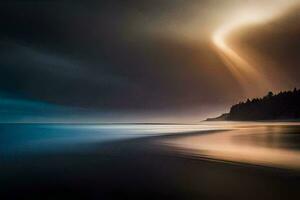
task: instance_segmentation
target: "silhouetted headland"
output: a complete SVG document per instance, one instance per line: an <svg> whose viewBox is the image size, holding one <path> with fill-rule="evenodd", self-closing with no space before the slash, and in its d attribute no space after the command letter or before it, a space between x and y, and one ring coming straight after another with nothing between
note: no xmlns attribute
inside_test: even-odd
<svg viewBox="0 0 300 200"><path fill-rule="evenodd" d="M222 114L221 116L214 118L208 118L207 121L221 121L225 120L234 121L243 121L266 120L300 120L300 90L296 89L289 91L285 91L274 95L273 92L270 92L265 96L261 98L248 99L244 102L241 102L232 106L229 113Z"/></svg>

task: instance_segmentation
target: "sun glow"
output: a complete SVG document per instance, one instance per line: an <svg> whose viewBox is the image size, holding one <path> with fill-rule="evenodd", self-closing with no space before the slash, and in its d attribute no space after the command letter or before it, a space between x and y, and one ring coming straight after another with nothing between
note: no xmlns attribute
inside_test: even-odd
<svg viewBox="0 0 300 200"><path fill-rule="evenodd" d="M277 16L284 11L285 11L288 6L286 3L285 8L280 4L275 6L268 10L247 10L249 11L242 10L238 13L235 13L232 18L223 23L212 35L212 41L216 48L217 53L233 75L239 82L247 93L251 94L255 90L264 91L269 90L271 85L268 80L265 74L260 70L259 66L254 59L250 62L244 58L241 53L236 49L227 44L226 39L232 32L237 30L243 27L251 25L257 25L265 23Z"/></svg>
<svg viewBox="0 0 300 200"><path fill-rule="evenodd" d="M238 16L236 16L228 22L223 24L213 35L213 42L220 48L225 50L229 48L226 44L225 41L226 36L232 32L234 30L242 26L253 24L258 24L256 23L264 22L270 15L262 14L255 12L251 11L253 12L244 12L236 14Z"/></svg>

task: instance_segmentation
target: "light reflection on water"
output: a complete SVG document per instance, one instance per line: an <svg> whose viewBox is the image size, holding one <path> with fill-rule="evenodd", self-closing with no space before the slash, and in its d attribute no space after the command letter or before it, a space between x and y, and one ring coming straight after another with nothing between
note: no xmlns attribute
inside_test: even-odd
<svg viewBox="0 0 300 200"><path fill-rule="evenodd" d="M211 129L213 126L203 125L190 125L168 124L21 124L15 123L17 124L0 124L0 155L15 153L21 154L26 153L41 153L51 151L74 151L72 150L83 151L87 148L91 148L92 144L99 144L112 141L143 137L152 136L157 136L170 133L178 133L192 131L202 131ZM84 145L84 150L82 145Z"/></svg>
<svg viewBox="0 0 300 200"><path fill-rule="evenodd" d="M190 156L207 157L217 159L263 165L279 167L283 168L300 169L300 123L283 123L229 122L205 122L197 124L0 124L0 156L5 155L29 153L43 153L51 151L75 152L89 150L97 145L112 141L153 136L170 135L167 137L159 137L154 141L160 145L166 146L170 149L185 155ZM206 131L216 130L212 133L206 134Z"/></svg>
<svg viewBox="0 0 300 200"><path fill-rule="evenodd" d="M183 155L190 156L207 157L211 158L237 162L276 167L294 169L300 170L300 123L241 123L226 124L226 128L232 130L228 131L222 131L211 134L196 134L179 137L167 138L158 142L160 143L174 149Z"/></svg>

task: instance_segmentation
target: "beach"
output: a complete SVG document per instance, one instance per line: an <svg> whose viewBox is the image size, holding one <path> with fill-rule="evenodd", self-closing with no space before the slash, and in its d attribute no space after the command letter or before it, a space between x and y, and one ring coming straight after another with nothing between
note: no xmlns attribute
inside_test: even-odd
<svg viewBox="0 0 300 200"><path fill-rule="evenodd" d="M194 146L184 147L187 141L193 140L200 144L201 139L204 135L203 141L208 141L207 137L219 134L229 134L232 127L222 124L210 129L206 126L197 132L198 127L189 129L186 133L186 128L182 128L174 134L171 129L161 134L145 134L141 137L126 137L110 140L104 140L98 141L93 137L85 143L74 142L66 148L53 147L53 143L47 143L53 148L35 152L34 144L30 144L30 150L23 154L24 149L19 146L17 151L1 152L0 178L1 190L1 199L94 199L183 199L278 199L297 198L300 193L298 188L300 181L300 172L294 165L290 168L273 162L248 162L247 159L238 161L239 157L234 156L230 159L213 153L212 149L212 143L207 143L206 149L211 150L212 152L202 152ZM272 129L280 127L298 127L298 125L288 124L271 124ZM245 125L238 125L234 131L242 130ZM293 144L294 151L298 153L297 145ZM144 128L138 128L139 132L146 132ZM45 145L40 138L37 143ZM257 124L246 124L250 126L257 127ZM282 142L275 148L282 148ZM4 130L8 131L12 128L8 126ZM3 124L1 128L3 140ZM147 126L147 130L151 130L151 126ZM44 131L43 135L47 129L38 129ZM9 139L5 138L8 144ZM295 130L292 134L296 134Z"/></svg>

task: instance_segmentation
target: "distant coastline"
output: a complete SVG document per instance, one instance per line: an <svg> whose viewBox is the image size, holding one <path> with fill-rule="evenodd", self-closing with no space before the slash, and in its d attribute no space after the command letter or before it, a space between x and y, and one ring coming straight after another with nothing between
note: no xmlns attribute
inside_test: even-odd
<svg viewBox="0 0 300 200"><path fill-rule="evenodd" d="M300 90L295 88L294 90L287 91L281 92L274 95L271 91L265 96L261 98L247 99L246 101L236 104L232 106L229 113L224 113L219 116L214 118L209 118L205 121L300 121Z"/></svg>

